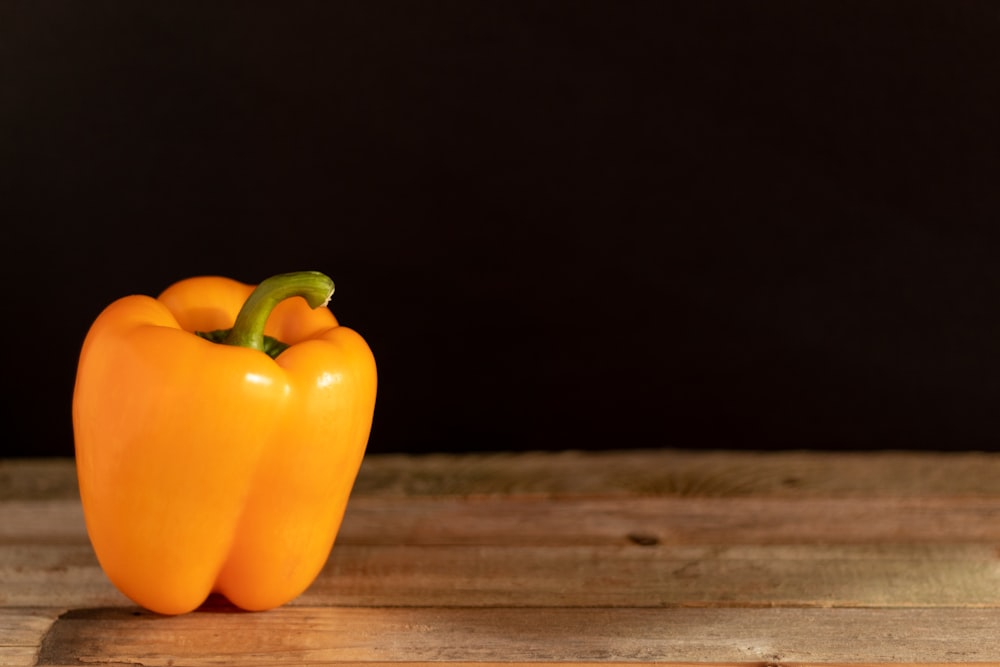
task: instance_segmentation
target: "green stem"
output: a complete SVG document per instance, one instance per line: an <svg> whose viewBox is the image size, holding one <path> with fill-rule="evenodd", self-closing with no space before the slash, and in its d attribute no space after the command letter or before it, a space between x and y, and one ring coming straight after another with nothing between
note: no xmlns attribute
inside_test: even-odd
<svg viewBox="0 0 1000 667"><path fill-rule="evenodd" d="M311 308L318 308L327 304L334 291L334 283L330 278L320 272L304 271L276 275L261 282L250 295L239 312L233 326L220 341L224 344L245 347L270 353L264 334L264 327L274 307L282 301L296 296L304 298Z"/></svg>

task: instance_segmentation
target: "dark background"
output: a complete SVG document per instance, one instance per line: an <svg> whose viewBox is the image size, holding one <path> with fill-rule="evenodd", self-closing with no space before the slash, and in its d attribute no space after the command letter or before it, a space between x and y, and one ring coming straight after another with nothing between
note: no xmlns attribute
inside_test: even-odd
<svg viewBox="0 0 1000 667"><path fill-rule="evenodd" d="M4 257L4 455L71 455L70 401L78 348L92 319L113 299L129 293L156 294L178 278L217 273L252 283L284 270L320 269L339 285L330 308L369 341L380 366L380 393L369 451L654 447L999 449L1000 441L1000 169L1000 7L994 2L711 2L538 2L457 0L453 2L152 2L0 1L0 185Z"/></svg>

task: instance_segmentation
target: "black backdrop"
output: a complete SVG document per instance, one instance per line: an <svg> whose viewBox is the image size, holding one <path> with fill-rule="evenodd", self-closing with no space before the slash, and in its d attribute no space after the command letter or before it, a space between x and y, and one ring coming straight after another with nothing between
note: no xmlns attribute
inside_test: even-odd
<svg viewBox="0 0 1000 667"><path fill-rule="evenodd" d="M78 349L90 321L113 299L128 293L155 294L177 279L207 272L254 282L281 271L318 268L337 281L332 311L369 340L380 366L380 391L370 451L625 447L997 449L1000 439L1000 252L999 217L1000 8L994 2L713 2L522 2L518 1L172 2L0 0L0 206L4 219L4 454L71 455L70 399Z"/></svg>

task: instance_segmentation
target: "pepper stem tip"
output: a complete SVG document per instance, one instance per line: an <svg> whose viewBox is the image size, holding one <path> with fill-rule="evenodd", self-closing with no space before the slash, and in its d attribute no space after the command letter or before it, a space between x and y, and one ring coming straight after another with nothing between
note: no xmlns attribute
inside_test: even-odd
<svg viewBox="0 0 1000 667"><path fill-rule="evenodd" d="M314 309L327 306L335 289L332 279L319 271L304 271L274 275L261 282L249 296L239 312L232 328L222 342L226 344L264 350L264 327L275 306L286 299L298 296L304 298L310 307Z"/></svg>

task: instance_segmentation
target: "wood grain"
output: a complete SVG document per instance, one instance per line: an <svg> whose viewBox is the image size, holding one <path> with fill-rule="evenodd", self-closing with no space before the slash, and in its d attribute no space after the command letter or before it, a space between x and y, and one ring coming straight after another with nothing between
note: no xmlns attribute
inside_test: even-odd
<svg viewBox="0 0 1000 667"><path fill-rule="evenodd" d="M9 667L34 664L41 638L59 615L59 610L50 608L21 609L0 607L0 664Z"/></svg>
<svg viewBox="0 0 1000 667"><path fill-rule="evenodd" d="M779 499L662 498L528 499L497 497L477 498L354 498L337 545L322 575L302 599L308 604L367 605L484 605L563 606L644 606L725 604L862 605L1000 605L1000 499L975 498L882 500L807 498L793 504ZM123 603L124 599L106 581L87 542L78 506L65 514L73 520L53 520L67 501L10 502L6 503L12 527L22 526L26 537L5 536L0 558L0 604L11 606L97 606ZM32 507L37 507L40 521L32 520Z"/></svg>
<svg viewBox="0 0 1000 667"><path fill-rule="evenodd" d="M801 451L770 452L661 450L619 450L611 452L560 452L437 454L414 456L391 454L370 455L365 459L352 495L373 496L562 495L773 496L819 495L841 497L856 495L867 497L1000 495L1000 456L982 452L920 453L894 451L854 453ZM77 499L76 474L71 461L56 459L0 459L0 500Z"/></svg>
<svg viewBox="0 0 1000 667"><path fill-rule="evenodd" d="M0 665L159 664L545 664L710 664L773 665L1000 664L1000 456L986 454L665 452L373 456L367 459L331 558L313 586L291 605L261 614L242 614L216 598L195 614L167 619L139 610L104 578L90 547L78 500L72 461L0 461Z"/></svg>
<svg viewBox="0 0 1000 667"><path fill-rule="evenodd" d="M862 498L805 497L794 499L767 497L726 498L612 497L539 498L514 496L474 497L384 497L360 496L352 498L337 542L341 544L509 544L554 545L567 544L622 544L644 535L668 544L805 543L939 542L1000 540L1000 494L996 497ZM1 502L0 545L24 542L32 544L85 543L87 539L79 500Z"/></svg>
<svg viewBox="0 0 1000 667"><path fill-rule="evenodd" d="M502 606L535 607L798 606L833 607L968 606L1000 608L1000 568L994 546L969 544L965 545L794 546L580 547L480 547L338 546L318 580L292 605L383 606ZM87 546L47 551L36 547L4 550L0 567L0 603L6 606L71 608L128 604L106 580Z"/></svg>
<svg viewBox="0 0 1000 667"><path fill-rule="evenodd" d="M95 662L148 665L209 664L239 664L243 665L434 662L480 662L539 663L563 661L586 663L649 661L656 662L783 664L790 662L848 662L856 658L859 646L868 647L867 661L876 663L1000 661L1000 617L991 611L963 609L938 610L680 609L557 609L533 610L502 608L284 608L260 614L227 613L224 608L214 607L187 616L166 618L129 608L80 609L63 615L44 640L38 665L54 665Z"/></svg>

